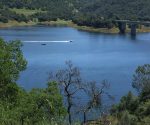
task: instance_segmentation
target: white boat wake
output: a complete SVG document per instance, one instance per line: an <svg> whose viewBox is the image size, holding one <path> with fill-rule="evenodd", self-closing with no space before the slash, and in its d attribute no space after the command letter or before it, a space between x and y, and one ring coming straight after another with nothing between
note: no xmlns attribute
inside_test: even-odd
<svg viewBox="0 0 150 125"><path fill-rule="evenodd" d="M68 43L73 41L71 40L67 41L23 41L21 42L30 43Z"/></svg>

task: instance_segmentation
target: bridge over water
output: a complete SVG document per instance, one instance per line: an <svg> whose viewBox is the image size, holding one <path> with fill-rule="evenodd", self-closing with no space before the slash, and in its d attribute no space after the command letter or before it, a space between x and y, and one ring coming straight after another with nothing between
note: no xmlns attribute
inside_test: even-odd
<svg viewBox="0 0 150 125"><path fill-rule="evenodd" d="M131 35L134 36L136 35L136 30L138 25L150 25L150 22L148 21L137 21L123 20L116 20L115 22L119 23L118 24L119 29L121 34L125 34L126 30L126 25L129 24L131 28Z"/></svg>

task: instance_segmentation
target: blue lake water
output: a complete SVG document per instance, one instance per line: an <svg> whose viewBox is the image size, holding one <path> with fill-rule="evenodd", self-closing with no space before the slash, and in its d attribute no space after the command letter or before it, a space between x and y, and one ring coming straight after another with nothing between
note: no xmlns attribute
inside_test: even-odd
<svg viewBox="0 0 150 125"><path fill-rule="evenodd" d="M145 64L150 62L150 33L141 33L137 34L136 38L131 38L130 34L125 35L113 34L108 34L92 33L88 32L80 31L76 29L67 27L55 27L38 26L34 27L20 27L8 28L0 29L0 37L2 37L6 40L13 40L18 39L24 41L59 41L74 40L70 43L47 43L47 45L43 46L39 43L25 43L22 49L25 57L27 59L28 63L27 69L21 73L21 76L18 82L19 85L29 90L35 87L45 87L48 77L48 73L58 70L65 67L65 61L70 60L72 61L74 65L80 68L83 79L89 81L94 80L100 82L105 79L110 83L111 87L109 91L112 95L116 96L116 100L119 100L121 96L126 94L130 90L134 91L131 84L133 74L137 66Z"/></svg>

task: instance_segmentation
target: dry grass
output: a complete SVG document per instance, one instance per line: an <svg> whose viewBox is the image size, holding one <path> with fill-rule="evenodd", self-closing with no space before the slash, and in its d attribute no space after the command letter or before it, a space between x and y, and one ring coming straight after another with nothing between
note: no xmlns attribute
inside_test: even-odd
<svg viewBox="0 0 150 125"><path fill-rule="evenodd" d="M18 14L24 14L25 16L29 16L39 12L41 13L45 13L47 11L43 11L39 9L32 10L30 9L24 9L26 8L21 9L13 8L14 9L9 9L12 11L17 13Z"/></svg>
<svg viewBox="0 0 150 125"><path fill-rule="evenodd" d="M38 24L34 22L27 22L29 23L21 22L14 21L10 21L7 23L1 23L0 21L0 28L14 27L19 26L32 26Z"/></svg>

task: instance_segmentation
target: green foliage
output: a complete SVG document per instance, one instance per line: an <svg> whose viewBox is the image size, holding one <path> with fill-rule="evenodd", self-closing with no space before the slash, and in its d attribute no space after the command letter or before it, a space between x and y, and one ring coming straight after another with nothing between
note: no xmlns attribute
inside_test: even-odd
<svg viewBox="0 0 150 125"><path fill-rule="evenodd" d="M112 107L111 112L113 116L116 116L119 121L118 125L148 125L150 122L150 86L150 66L149 64L145 64L147 65L139 66L137 69L134 75L133 79L133 83L132 83L134 88L139 92L139 95L137 97L135 96L130 92L129 91L128 95L122 97L120 103ZM133 120L134 122L132 123ZM134 117L134 120L133 119Z"/></svg>
<svg viewBox="0 0 150 125"><path fill-rule="evenodd" d="M20 48L22 45L20 41L16 41L6 42L2 39L0 39L0 75L0 92L1 96L0 98L5 99L4 96L6 96L7 92L9 92L13 94L16 88L17 88L14 83L18 78L21 71L25 70L26 66L27 63L22 54L22 52ZM14 89L10 91L9 88L13 88ZM11 95L10 93L9 95Z"/></svg>
<svg viewBox="0 0 150 125"><path fill-rule="evenodd" d="M138 67L136 71L136 72L133 77L134 77L133 80L132 84L133 88L134 88L139 92L140 96L140 97L142 100L149 99L150 99L150 65L148 64L144 64L146 65L140 66Z"/></svg>
<svg viewBox="0 0 150 125"><path fill-rule="evenodd" d="M65 109L63 106L62 99L62 98L58 90L57 84L54 82L50 82L52 83L49 83L47 88L45 89L33 89L31 92L27 93L26 94L22 99L21 97L20 103L18 108L17 106L18 112L17 110L18 114L19 112L17 121L24 122L24 123L28 123L32 124L39 123L42 121L51 121L53 118L58 117L62 117L66 114Z"/></svg>
<svg viewBox="0 0 150 125"><path fill-rule="evenodd" d="M80 26L84 25L97 28L112 28L114 25L112 21L113 20L107 19L105 19L96 15L97 14L88 13L84 13L84 15L81 11L81 13L76 15L73 19L73 22L79 25Z"/></svg>
<svg viewBox="0 0 150 125"><path fill-rule="evenodd" d="M123 115L120 113L127 110L130 114L133 114L136 110L139 104L139 101L137 97L135 96L130 92L126 95L128 96L123 96L120 101L120 103L116 105L113 105L112 110L111 108L111 113L117 115L118 118L119 116L119 118Z"/></svg>
<svg viewBox="0 0 150 125"><path fill-rule="evenodd" d="M72 3L77 3L73 0L65 0L67 1L61 0L46 0L42 1L40 0L9 0L1 0L0 3L3 7L1 10L0 14L1 14L5 17L10 20L24 21L26 22L30 20L33 20L33 18L38 18L40 22L41 21L47 21L57 19L57 18L64 19L68 20L72 18L73 14L74 12L75 14L76 6L75 8L76 4L75 5ZM35 12L33 13L26 14L27 11L25 10L28 10L28 12ZM24 13L18 13L19 10L20 11ZM2 11L6 12L5 13L4 15ZM6 9L8 8L13 8L11 9ZM37 11L37 10L41 10L42 11ZM18 10L17 11L13 11L16 10ZM18 9L13 9L16 8ZM43 12L44 10L44 14Z"/></svg>
<svg viewBox="0 0 150 125"><path fill-rule="evenodd" d="M84 5L75 16L75 18L73 18L73 22L74 22L79 25L83 25L95 27L106 28L111 28L117 24L113 21L116 20L140 20L149 21L150 19L150 1L148 0L109 0L93 0L91 3L91 1Z"/></svg>
<svg viewBox="0 0 150 125"><path fill-rule="evenodd" d="M27 22L31 19L23 14L17 14L17 13L6 8L4 9L0 9L0 17L1 17L0 21L6 23L9 21L7 20L15 20L19 22Z"/></svg>
<svg viewBox="0 0 150 125"><path fill-rule="evenodd" d="M81 9L81 12L86 13L95 14L99 17L103 17L105 19L124 19L135 20L142 19L147 19L148 16L150 19L150 13L149 15L150 7L149 9L150 3L150 1L148 0L130 0L95 0L92 2L90 2Z"/></svg>
<svg viewBox="0 0 150 125"><path fill-rule="evenodd" d="M54 82L50 82L52 83L49 83L47 88L45 89L34 89L30 92L27 92L19 88L15 91L20 91L12 100L11 102L9 97L6 101L0 100L0 111L1 109L0 117L0 121L1 123L5 123L6 125L13 124L22 124L20 125L29 124L38 124L46 122L48 122L50 123L55 121L56 123L59 122L59 119L64 117L66 115L66 111L63 105L62 98L60 94L56 83ZM10 90L13 90L13 88L10 88Z"/></svg>
<svg viewBox="0 0 150 125"><path fill-rule="evenodd" d="M7 23L8 23L8 19L6 17L2 16L0 16L0 22Z"/></svg>
<svg viewBox="0 0 150 125"><path fill-rule="evenodd" d="M141 103L136 111L136 115L140 118L140 116L142 120L144 117L150 116L150 100L149 100L145 102L143 102Z"/></svg>
<svg viewBox="0 0 150 125"><path fill-rule="evenodd" d="M126 111L125 110L122 114L121 119L119 121L118 125L137 125L137 118L135 116L131 115Z"/></svg>
<svg viewBox="0 0 150 125"><path fill-rule="evenodd" d="M59 119L62 118L66 115L66 111L63 105L62 97L59 91L58 84L55 82L49 82L47 88L43 89L34 89L29 92L26 91L19 87L16 83L17 80L21 71L25 70L27 62L24 58L20 47L22 46L21 42L19 41L15 41L5 42L4 40L0 39L0 96L0 123L6 125L14 125L18 124L20 125L33 124L31 125L38 124L44 124L42 123L47 122L51 123L55 118Z"/></svg>
<svg viewBox="0 0 150 125"><path fill-rule="evenodd" d="M21 48L22 44L20 41L14 41L6 42L2 39L0 39L0 61L1 59L0 64L1 68L0 70L1 78L0 80L3 82L5 82L5 79L7 79L7 81L12 82L16 81L18 79L20 71L22 71L26 69L26 65L27 63L23 56L20 46Z"/></svg>

